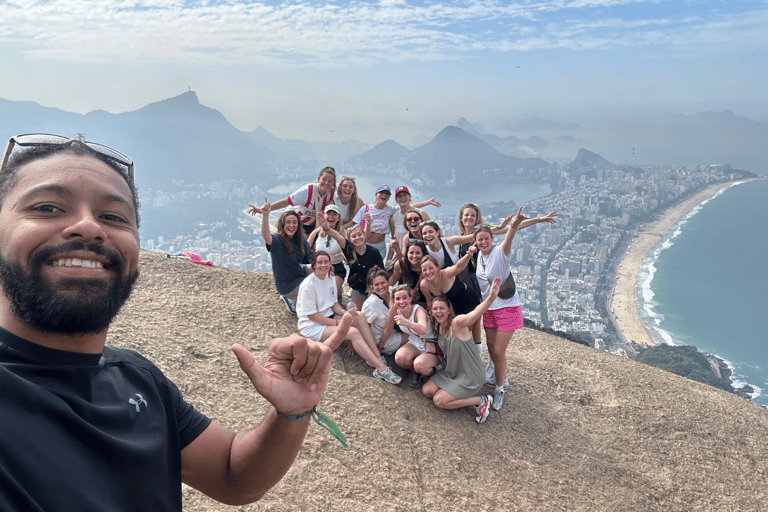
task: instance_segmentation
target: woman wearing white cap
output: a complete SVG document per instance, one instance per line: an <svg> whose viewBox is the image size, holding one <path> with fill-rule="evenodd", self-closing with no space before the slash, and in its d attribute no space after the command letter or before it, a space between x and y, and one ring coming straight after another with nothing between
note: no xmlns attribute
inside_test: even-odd
<svg viewBox="0 0 768 512"><path fill-rule="evenodd" d="M378 250L383 260L386 256L387 250L385 238L388 231L394 238L394 225L392 217L398 209L387 204L391 194L390 188L386 185L382 185L377 188L374 203L364 206L358 211L353 220L355 224L359 225L363 228L367 243L371 245Z"/></svg>
<svg viewBox="0 0 768 512"><path fill-rule="evenodd" d="M342 227L341 215L337 205L332 204L325 207L324 212L318 212L317 217L317 223L318 227L309 235L308 241L313 250L321 250L329 254L333 269L333 273L337 286L338 298L341 299L342 285L347 273L344 263L343 249L335 238L331 234L329 230L334 229L344 237L345 231Z"/></svg>

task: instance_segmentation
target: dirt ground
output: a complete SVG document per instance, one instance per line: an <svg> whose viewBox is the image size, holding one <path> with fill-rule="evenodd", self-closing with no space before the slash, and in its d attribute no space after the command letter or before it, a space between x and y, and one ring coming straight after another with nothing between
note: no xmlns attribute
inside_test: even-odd
<svg viewBox="0 0 768 512"><path fill-rule="evenodd" d="M328 389L318 408L337 423L350 442L346 449L318 426L312 425L298 458L285 478L258 503L238 508L219 504L190 488L184 488L185 511L252 510L307 511L443 511L552 510L575 511L761 510L766 507L768 488L768 411L743 399L670 373L525 328L515 334L507 354L511 386L501 411L493 412L485 424L477 425L471 410L440 411L404 381L396 387L371 377L371 371L359 357L336 352ZM294 333L297 324L278 300L270 275L197 265L142 250L141 277L134 294L109 332L109 344L135 349L156 363L200 410L234 431L255 426L270 408L241 371L229 346L238 341L263 362L270 339Z"/></svg>

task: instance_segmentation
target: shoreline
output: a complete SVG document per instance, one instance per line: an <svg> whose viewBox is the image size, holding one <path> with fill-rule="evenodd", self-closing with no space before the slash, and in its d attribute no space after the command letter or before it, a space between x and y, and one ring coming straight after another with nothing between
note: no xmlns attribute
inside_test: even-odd
<svg viewBox="0 0 768 512"><path fill-rule="evenodd" d="M711 185L660 214L658 218L641 225L632 239L630 246L620 258L616 279L609 303L609 308L613 313L615 326L626 341L648 346L656 345L639 315L639 305L636 289L639 271L648 254L667 233L675 225L695 207L718 194L722 190L731 186L739 181L730 181Z"/></svg>

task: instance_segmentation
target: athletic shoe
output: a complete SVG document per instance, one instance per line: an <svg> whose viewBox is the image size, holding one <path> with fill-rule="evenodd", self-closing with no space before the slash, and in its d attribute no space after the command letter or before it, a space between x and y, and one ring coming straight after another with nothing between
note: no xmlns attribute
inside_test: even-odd
<svg viewBox="0 0 768 512"><path fill-rule="evenodd" d="M495 385L495 367L493 361L489 359L488 363L485 370L485 375L486 383L491 385Z"/></svg>
<svg viewBox="0 0 768 512"><path fill-rule="evenodd" d="M401 382L402 378L396 374L387 366L384 371L374 370L373 375L376 378L383 380L388 383L396 385Z"/></svg>
<svg viewBox="0 0 768 512"><path fill-rule="evenodd" d="M297 313L295 307L295 303L289 298L285 296L280 296L281 299L286 308L292 316L297 316Z"/></svg>
<svg viewBox="0 0 768 512"><path fill-rule="evenodd" d="M477 404L476 409L478 416L475 418L477 423L484 423L490 413L490 405L493 398L489 395L482 396L483 401L478 405Z"/></svg>
<svg viewBox="0 0 768 512"><path fill-rule="evenodd" d="M493 410L497 411L501 409L503 402L505 392L502 388L502 390L495 390L493 398L492 405Z"/></svg>
<svg viewBox="0 0 768 512"><path fill-rule="evenodd" d="M422 375L417 372L413 371L412 374L411 380L409 386L414 389L418 389L421 385L421 376Z"/></svg>

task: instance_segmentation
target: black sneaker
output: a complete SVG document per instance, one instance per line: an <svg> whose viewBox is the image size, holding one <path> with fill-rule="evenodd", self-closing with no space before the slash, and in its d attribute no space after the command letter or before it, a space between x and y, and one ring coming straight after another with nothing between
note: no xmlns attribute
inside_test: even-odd
<svg viewBox="0 0 768 512"><path fill-rule="evenodd" d="M281 299L289 313L294 316L298 316L295 308L295 303L289 298L285 296L280 296Z"/></svg>

